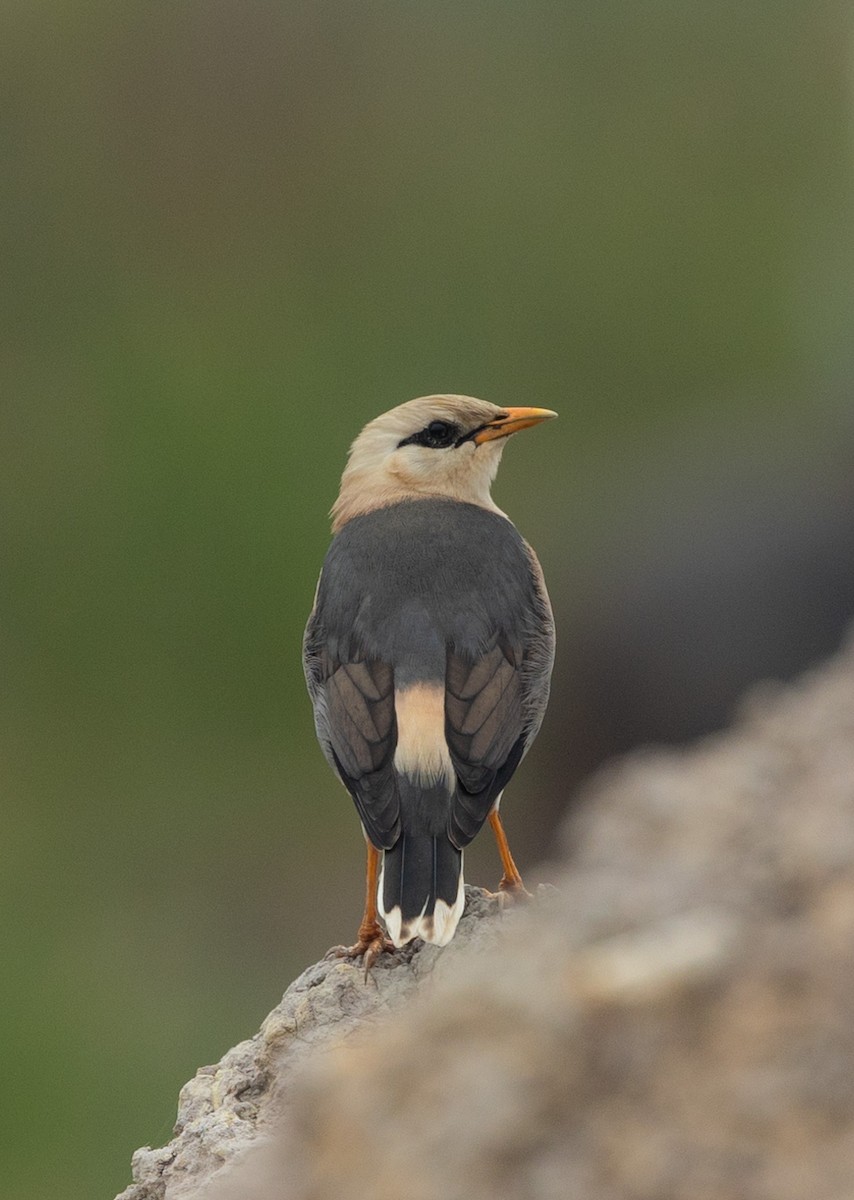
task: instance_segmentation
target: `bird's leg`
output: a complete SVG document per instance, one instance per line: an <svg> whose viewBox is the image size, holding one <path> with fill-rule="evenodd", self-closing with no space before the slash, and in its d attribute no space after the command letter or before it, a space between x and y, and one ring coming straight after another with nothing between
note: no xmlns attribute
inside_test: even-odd
<svg viewBox="0 0 854 1200"><path fill-rule="evenodd" d="M499 885L499 895L507 901L524 898L530 898L531 894L525 889L521 876L511 854L509 846L497 808L490 813L488 819L496 840L503 868L503 875Z"/></svg>
<svg viewBox="0 0 854 1200"><path fill-rule="evenodd" d="M393 943L386 938L377 919L377 885L379 869L380 852L366 839L367 849L365 910L357 934L357 942L349 947L337 947L334 953L341 957L358 957L364 955L365 970L366 974L381 953L394 949Z"/></svg>

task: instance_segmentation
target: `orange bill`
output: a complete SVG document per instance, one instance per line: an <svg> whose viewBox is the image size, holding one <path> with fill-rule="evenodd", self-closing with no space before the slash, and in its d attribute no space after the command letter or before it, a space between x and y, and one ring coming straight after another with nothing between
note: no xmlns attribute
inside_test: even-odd
<svg viewBox="0 0 854 1200"><path fill-rule="evenodd" d="M505 409L499 416L474 435L473 442L480 444L487 441L505 437L522 430L533 426L557 416L555 412L550 410L530 407L511 407Z"/></svg>

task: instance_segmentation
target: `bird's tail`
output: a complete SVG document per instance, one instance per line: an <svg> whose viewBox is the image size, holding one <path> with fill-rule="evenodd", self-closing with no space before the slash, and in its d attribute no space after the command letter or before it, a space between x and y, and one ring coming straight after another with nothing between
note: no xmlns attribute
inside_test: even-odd
<svg viewBox="0 0 854 1200"><path fill-rule="evenodd" d="M441 946L447 945L453 936L464 906L464 890L462 868L462 852L453 845L445 833L437 835L402 833L395 845L384 852L382 872L378 892L378 905L391 940L398 948L416 937Z"/></svg>

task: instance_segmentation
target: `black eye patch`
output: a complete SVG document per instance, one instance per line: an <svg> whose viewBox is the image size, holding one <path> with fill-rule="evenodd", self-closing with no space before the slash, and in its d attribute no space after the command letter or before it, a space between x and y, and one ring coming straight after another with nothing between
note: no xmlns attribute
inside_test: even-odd
<svg viewBox="0 0 854 1200"><path fill-rule="evenodd" d="M447 448L456 443L460 433L459 427L454 423L436 419L423 429L398 443L398 448L410 444L419 445L434 449Z"/></svg>

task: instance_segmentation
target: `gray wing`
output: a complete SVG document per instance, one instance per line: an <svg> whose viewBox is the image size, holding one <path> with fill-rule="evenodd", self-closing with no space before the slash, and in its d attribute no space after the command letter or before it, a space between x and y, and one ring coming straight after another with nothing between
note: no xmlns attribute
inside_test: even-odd
<svg viewBox="0 0 854 1200"><path fill-rule="evenodd" d="M540 728L548 700L550 678L554 655L554 626L549 600L537 559L528 546L533 586L532 605L521 633L512 638L502 630L496 630L487 646L477 657L449 649L446 676L446 737L459 783L452 805L449 829L452 840L462 848L476 835Z"/></svg>
<svg viewBox="0 0 854 1200"><path fill-rule="evenodd" d="M333 650L334 641L326 636L321 615L316 604L307 625L304 643L304 663L307 686L313 704L317 736L326 757L352 796L367 834L375 846L387 849L396 842L400 832L400 806L393 765L397 736L394 703L393 671L389 664L364 658L341 661L341 650Z"/></svg>

